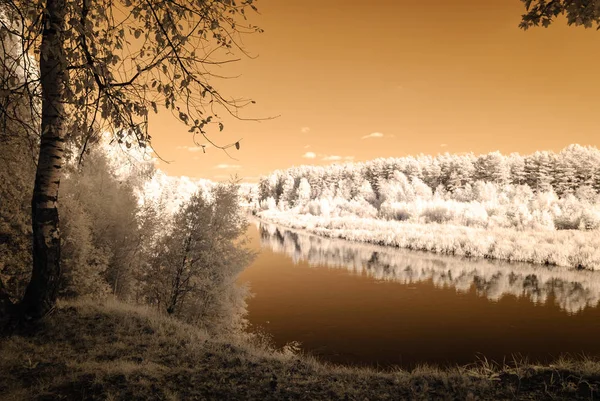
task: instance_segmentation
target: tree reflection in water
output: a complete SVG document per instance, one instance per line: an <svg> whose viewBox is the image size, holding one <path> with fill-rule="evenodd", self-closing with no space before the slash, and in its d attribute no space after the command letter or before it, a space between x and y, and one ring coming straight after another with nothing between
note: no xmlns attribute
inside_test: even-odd
<svg viewBox="0 0 600 401"><path fill-rule="evenodd" d="M600 273L588 271L579 271L556 267L537 266L526 264L484 259L473 259L435 254L367 244L317 236L256 220L261 239L261 246L269 248L274 252L287 254L295 264L301 261L306 261L312 266L324 265L330 268L342 268L359 275L365 275L377 280L391 281L406 284L430 281L438 288L453 288L458 292L467 292L473 287L480 296L484 296L493 301L497 301L508 295L528 299L535 303L554 302L564 311L570 314L578 313L587 307L596 307L600 300Z"/></svg>

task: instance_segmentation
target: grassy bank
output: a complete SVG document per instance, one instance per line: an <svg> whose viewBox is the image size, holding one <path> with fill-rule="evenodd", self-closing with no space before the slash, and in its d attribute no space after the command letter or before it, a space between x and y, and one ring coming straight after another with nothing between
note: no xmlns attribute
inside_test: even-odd
<svg viewBox="0 0 600 401"><path fill-rule="evenodd" d="M522 231L506 228L483 228L430 223L424 224L352 216L336 217L315 216L310 214L299 214L289 211L265 210L256 214L263 220L290 228L306 230L310 233L332 238L338 238L380 245L432 252L449 255L486 258L546 265L553 265L579 269L596 270L600 268L600 230L583 231L575 230L552 231L538 230L528 230Z"/></svg>
<svg viewBox="0 0 600 401"><path fill-rule="evenodd" d="M33 327L24 328L0 339L0 400L54 400L61 399L118 400L256 399L265 400L302 400L429 399L591 399L596 396L600 382L600 364L595 362L560 362L552 366L493 367L483 364L467 368L459 367L444 371L433 368L419 368L412 371L377 372L369 370L324 365L310 358L283 351L273 351L263 346L238 339L210 338L202 331L145 309L114 302L97 305L86 302L61 304L49 318Z"/></svg>

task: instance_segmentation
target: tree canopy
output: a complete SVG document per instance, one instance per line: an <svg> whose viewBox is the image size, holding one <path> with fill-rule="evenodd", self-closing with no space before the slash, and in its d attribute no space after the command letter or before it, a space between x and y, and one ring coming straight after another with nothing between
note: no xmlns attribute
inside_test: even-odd
<svg viewBox="0 0 600 401"><path fill-rule="evenodd" d="M521 0L525 5L527 12L522 15L521 28L526 29L536 26L548 27L559 16L564 15L567 19L567 24L572 25L583 26L587 28L595 27L600 30L600 1L596 0Z"/></svg>
<svg viewBox="0 0 600 401"><path fill-rule="evenodd" d="M91 130L94 125L115 133L117 140L127 146L136 144L143 147L152 139L148 125L148 113L163 107L169 110L195 134L205 134L207 125L214 122L222 130L223 124L217 121L220 111L238 116L238 108L248 104L249 100L230 98L219 93L212 83L217 74L213 71L215 66L236 61L236 52L246 53L240 44L240 34L258 32L259 28L246 21L247 9L256 9L252 0L177 1L173 0L61 0L60 19L65 21L61 31L61 43L63 50L60 61L65 70L63 102L72 124L69 134L85 142L96 130ZM41 37L45 25L57 23L48 21L48 5L54 1L7 0L4 9L5 18L0 19L3 37L10 36L17 45L4 51L12 54L12 64L22 65L31 70L32 59L47 58L48 49L43 47ZM14 80L0 89L0 93L12 93L39 88L40 74L30 74L23 80Z"/></svg>

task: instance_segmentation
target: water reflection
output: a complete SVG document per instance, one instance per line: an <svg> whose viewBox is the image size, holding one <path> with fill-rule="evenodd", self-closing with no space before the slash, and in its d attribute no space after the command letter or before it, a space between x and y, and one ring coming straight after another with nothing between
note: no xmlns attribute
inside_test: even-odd
<svg viewBox="0 0 600 401"><path fill-rule="evenodd" d="M482 259L478 260L433 254L327 238L313 235L260 221L255 221L261 237L261 245L279 253L285 253L296 263L306 261L312 266L324 266L347 269L355 274L367 276L377 280L391 281L406 284L430 281L438 288L453 288L458 292L467 292L474 287L479 295L496 302L507 295L528 299L535 303L554 302L564 311L570 314L578 313L587 307L596 307L600 300L600 275L596 272L567 270L563 268L538 266Z"/></svg>

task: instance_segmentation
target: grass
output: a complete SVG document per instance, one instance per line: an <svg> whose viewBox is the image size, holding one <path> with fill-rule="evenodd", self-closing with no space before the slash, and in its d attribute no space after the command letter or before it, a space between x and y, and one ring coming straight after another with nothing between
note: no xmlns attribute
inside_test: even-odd
<svg viewBox="0 0 600 401"><path fill-rule="evenodd" d="M30 327L24 328L0 338L0 400L205 400L324 400L485 399L597 399L600 382L600 363L587 359L576 361L563 359L550 366L537 366L517 362L511 367L492 364L484 360L475 365L442 370L434 367L422 366L410 372L399 370L385 372L323 364L310 357L295 354L288 349L277 351L257 341L232 337L212 338L200 329L158 314L147 308L133 306L114 301L97 304L90 301L62 302L52 315Z"/></svg>
<svg viewBox="0 0 600 401"><path fill-rule="evenodd" d="M545 265L561 266L575 269L600 270L600 229L588 231L572 230L526 230L522 231L506 228L490 228L472 227L433 223L417 223L371 218L360 218L355 216L333 217L314 216L309 214L299 214L289 211L266 210L257 214L260 219L272 223L326 237L429 252L447 255L494 259Z"/></svg>

